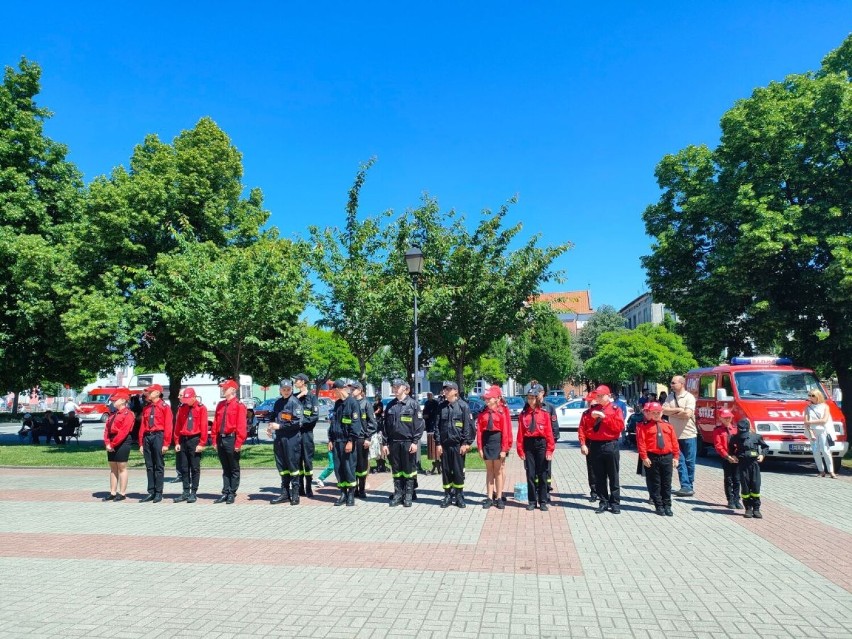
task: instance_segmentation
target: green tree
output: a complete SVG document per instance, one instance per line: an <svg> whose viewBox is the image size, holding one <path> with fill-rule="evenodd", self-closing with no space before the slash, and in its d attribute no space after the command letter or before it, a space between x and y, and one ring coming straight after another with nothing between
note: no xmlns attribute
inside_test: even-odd
<svg viewBox="0 0 852 639"><path fill-rule="evenodd" d="M681 338L661 326L648 323L639 325L636 329L615 331L604 333L597 339L597 354L586 361L586 375L597 382L605 382L617 387L624 383L635 381L638 389L644 388L646 382L665 382L673 375L682 374L698 364L685 347Z"/></svg>
<svg viewBox="0 0 852 639"><path fill-rule="evenodd" d="M514 378L525 381L535 379L549 387L558 386L574 372L574 357L570 333L549 305L537 302L530 307L527 327L521 335L511 341L509 348L509 370Z"/></svg>
<svg viewBox="0 0 852 639"><path fill-rule="evenodd" d="M375 387L377 393L379 394L383 380L391 380L405 377L406 369L406 365L396 357L390 347L384 346L379 348L370 360L367 369L367 381Z"/></svg>
<svg viewBox="0 0 852 639"><path fill-rule="evenodd" d="M60 320L68 302L68 287L73 281L72 266L65 243L81 211L83 191L82 179L76 167L66 159L67 148L44 135L44 123L52 114L35 102L40 89L41 70L37 64L22 58L17 70L6 66L0 92L0 361L0 387L17 391L47 379L77 384L87 376L86 366L71 348Z"/></svg>
<svg viewBox="0 0 852 639"><path fill-rule="evenodd" d="M624 317L613 307L609 305L601 305L594 314L584 326L579 329L572 344L575 357L575 377L579 380L585 380L589 378L585 370L585 362L595 356L597 349L597 339L604 333L620 330L626 330Z"/></svg>
<svg viewBox="0 0 852 639"><path fill-rule="evenodd" d="M852 136L852 35L826 57L819 72L798 74L756 89L748 99L738 101L721 119L722 137L717 149L692 146L662 159L655 173L663 193L659 201L645 209L646 232L654 238L652 254L643 258L653 296L677 313L689 346L701 356L717 357L726 349L729 354L750 353L776 346L802 364L835 369L843 393L852 394L852 157L849 150ZM847 420L852 422L852 409L845 407Z"/></svg>
<svg viewBox="0 0 852 639"><path fill-rule="evenodd" d="M331 332L317 327L312 326L307 328L307 356L306 369L312 379L324 381L341 377L353 377L359 374L359 365L345 340Z"/></svg>

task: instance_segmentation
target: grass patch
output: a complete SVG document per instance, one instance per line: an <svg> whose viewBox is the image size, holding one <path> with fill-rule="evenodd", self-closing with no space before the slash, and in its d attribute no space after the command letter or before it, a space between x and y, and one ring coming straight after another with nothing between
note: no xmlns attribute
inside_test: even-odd
<svg viewBox="0 0 852 639"><path fill-rule="evenodd" d="M107 466L106 452L101 442L86 442L78 444L73 442L64 446L48 445L15 444L0 446L0 466L23 467L63 467L94 468ZM268 442L254 445L244 445L242 449L241 468L275 468L273 448ZM317 443L314 455L314 468L325 468L328 460L326 443ZM216 452L208 445L202 456L202 463L205 467L218 466L219 462ZM128 463L128 468L145 468L144 458L135 446L131 451ZM472 470L485 468L484 462L474 450L467 455L466 468ZM165 463L167 467L175 467L175 452L171 448L165 455ZM431 462L422 455L422 464L425 469L431 469Z"/></svg>

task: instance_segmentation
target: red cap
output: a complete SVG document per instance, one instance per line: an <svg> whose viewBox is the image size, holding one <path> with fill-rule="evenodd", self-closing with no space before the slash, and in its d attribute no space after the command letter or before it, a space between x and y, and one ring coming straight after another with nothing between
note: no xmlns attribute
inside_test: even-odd
<svg viewBox="0 0 852 639"><path fill-rule="evenodd" d="M236 390L240 389L238 384L234 379L230 379L218 385L223 391L229 388L231 388Z"/></svg>
<svg viewBox="0 0 852 639"><path fill-rule="evenodd" d="M602 395L610 395L611 391L609 387L605 385L599 385L593 392L594 394L599 396Z"/></svg>
<svg viewBox="0 0 852 639"><path fill-rule="evenodd" d="M723 408L718 411L718 416L721 418L731 418L734 416L733 415L732 411L726 408Z"/></svg>
<svg viewBox="0 0 852 639"><path fill-rule="evenodd" d="M642 409L644 413L645 412L660 411L662 410L662 406L659 402L654 401L650 402L646 402Z"/></svg>
<svg viewBox="0 0 852 639"><path fill-rule="evenodd" d="M121 399L122 400L129 401L129 390L125 388L120 388L113 393L108 400L112 401Z"/></svg>
<svg viewBox="0 0 852 639"><path fill-rule="evenodd" d="M162 385L158 384L152 384L144 389L144 392L150 392L157 391L161 393L163 392L163 388Z"/></svg>
<svg viewBox="0 0 852 639"><path fill-rule="evenodd" d="M192 399L196 397L196 394L193 388L187 387L181 392L180 397L182 399Z"/></svg>
<svg viewBox="0 0 852 639"><path fill-rule="evenodd" d="M596 400L597 400L597 396L594 392L590 392L583 398L587 403L591 403L590 404Z"/></svg>
<svg viewBox="0 0 852 639"><path fill-rule="evenodd" d="M501 386L493 385L483 394L483 399L498 398L502 397L502 391L500 387Z"/></svg>

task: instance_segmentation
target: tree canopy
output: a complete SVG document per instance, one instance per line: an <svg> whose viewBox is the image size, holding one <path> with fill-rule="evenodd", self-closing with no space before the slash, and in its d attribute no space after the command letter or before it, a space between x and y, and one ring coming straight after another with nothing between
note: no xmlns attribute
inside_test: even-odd
<svg viewBox="0 0 852 639"><path fill-rule="evenodd" d="M525 382L534 379L549 387L559 386L575 371L575 362L572 347L571 334L548 304L536 303L529 309L527 328L509 343L507 359L509 371L514 378Z"/></svg>

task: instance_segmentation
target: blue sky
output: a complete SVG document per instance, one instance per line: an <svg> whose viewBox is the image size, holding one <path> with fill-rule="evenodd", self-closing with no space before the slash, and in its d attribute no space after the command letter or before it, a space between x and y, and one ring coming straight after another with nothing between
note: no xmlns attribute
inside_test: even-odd
<svg viewBox="0 0 852 639"><path fill-rule="evenodd" d="M692 143L716 144L720 115L755 88L789 74L812 70L850 32L852 9L849 2L579 3L484 2L250 3L15 3L4 8L5 33L0 41L0 64L14 66L23 54L43 66L41 103L55 112L47 134L65 144L88 180L128 161L134 145L151 132L168 141L206 115L212 116L244 154L246 186L262 188L274 223L286 234L302 234L307 224L341 224L348 190L360 162L377 156L362 195L362 212L415 207L425 191L472 218L518 194L509 222L524 222L523 238L541 232L547 243L574 242L574 248L556 264L568 275L564 285L548 284L545 291L591 288L593 304L621 307L646 289L638 258L650 250L640 213L660 196L652 172L662 156Z"/></svg>

